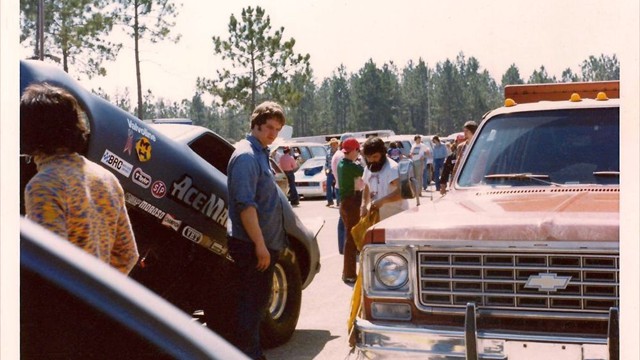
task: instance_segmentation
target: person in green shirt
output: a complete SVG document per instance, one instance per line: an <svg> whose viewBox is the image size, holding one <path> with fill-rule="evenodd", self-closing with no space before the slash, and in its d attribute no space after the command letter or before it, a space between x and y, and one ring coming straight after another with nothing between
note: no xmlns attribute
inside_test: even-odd
<svg viewBox="0 0 640 360"><path fill-rule="evenodd" d="M360 151L360 146L358 142L355 138L348 138L342 145L342 150L345 155L338 165L339 192L341 201L340 206L340 214L345 226L345 230L346 236L345 240L342 279L346 284L354 284L356 280L356 259L357 251L351 230L358 222L360 217L360 206L362 198L362 192L361 190L363 186L362 177L364 169L361 165L355 163Z"/></svg>

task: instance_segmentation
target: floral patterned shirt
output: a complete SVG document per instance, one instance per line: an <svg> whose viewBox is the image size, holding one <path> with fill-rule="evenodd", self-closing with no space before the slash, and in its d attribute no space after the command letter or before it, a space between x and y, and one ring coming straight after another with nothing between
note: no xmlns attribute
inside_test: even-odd
<svg viewBox="0 0 640 360"><path fill-rule="evenodd" d="M128 274L137 262L139 254L126 208L123 189L114 174L76 153L39 157L34 157L39 172L30 180L25 189L25 208L27 217L116 268L123 273Z"/></svg>

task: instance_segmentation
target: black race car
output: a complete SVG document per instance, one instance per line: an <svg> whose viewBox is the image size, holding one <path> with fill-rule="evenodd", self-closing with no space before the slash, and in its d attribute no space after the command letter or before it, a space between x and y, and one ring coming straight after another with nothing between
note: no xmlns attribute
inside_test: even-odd
<svg viewBox="0 0 640 360"><path fill-rule="evenodd" d="M90 128L90 139L86 157L113 172L119 179L125 191L126 199L141 258L130 276L187 312L199 314L202 321L221 335L229 338L234 322L230 294L234 290L229 279L232 260L227 252L226 235L228 216L226 167L234 148L228 141L205 127L182 124L152 124L144 122L85 89L59 68L42 62L25 60L20 63L20 94L30 83L44 81L67 89L79 100ZM312 280L320 268L318 245L314 233L305 226L294 213L285 196L281 193L287 221L285 225L291 243L276 266L271 304L262 326L264 347L272 347L286 342L294 331L300 310L301 292ZM35 167L26 157L21 160L21 194L29 179L35 174ZM318 230L323 224L319 221L313 226Z"/></svg>

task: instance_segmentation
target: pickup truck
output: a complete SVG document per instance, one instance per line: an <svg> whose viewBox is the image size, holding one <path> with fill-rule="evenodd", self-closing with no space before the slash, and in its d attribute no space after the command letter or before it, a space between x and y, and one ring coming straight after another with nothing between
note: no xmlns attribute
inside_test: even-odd
<svg viewBox="0 0 640 360"><path fill-rule="evenodd" d="M620 256L619 175L620 158L619 139L620 132L618 82L600 82L508 87L504 106L485 115L462 158L449 193L377 223L367 230L361 256L362 287L360 309L355 318L354 344L367 358L554 359L617 359L619 355Z"/></svg>
<svg viewBox="0 0 640 360"><path fill-rule="evenodd" d="M67 89L79 100L90 128L90 138L86 157L113 172L119 179L124 189L129 213L140 253L140 259L130 276L188 313L193 314L210 328L227 338L231 336L234 320L231 316L234 304L228 298L233 290L230 284L232 260L227 251L226 233L228 222L227 163L234 149L230 142L205 127L181 124L152 124L144 122L86 90L59 68L37 61L20 61L20 94L29 83L45 81ZM316 236L322 225L320 219L312 221L315 232L306 227L294 213L285 196L280 194L285 211L285 226L290 244L277 264L269 310L262 325L264 347L277 346L287 341L295 330L300 310L302 289L308 286L320 269L320 257ZM21 160L21 193L35 171L35 165Z"/></svg>

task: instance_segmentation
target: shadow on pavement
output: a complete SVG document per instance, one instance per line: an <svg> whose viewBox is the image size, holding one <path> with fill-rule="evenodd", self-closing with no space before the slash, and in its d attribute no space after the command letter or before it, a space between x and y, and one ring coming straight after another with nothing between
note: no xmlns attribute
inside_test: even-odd
<svg viewBox="0 0 640 360"><path fill-rule="evenodd" d="M330 331L326 330L296 330L290 340L285 344L277 348L266 350L265 354L268 359L304 360L308 360L315 359L329 341L339 338L337 335L331 335ZM346 349L345 354L349 352Z"/></svg>

